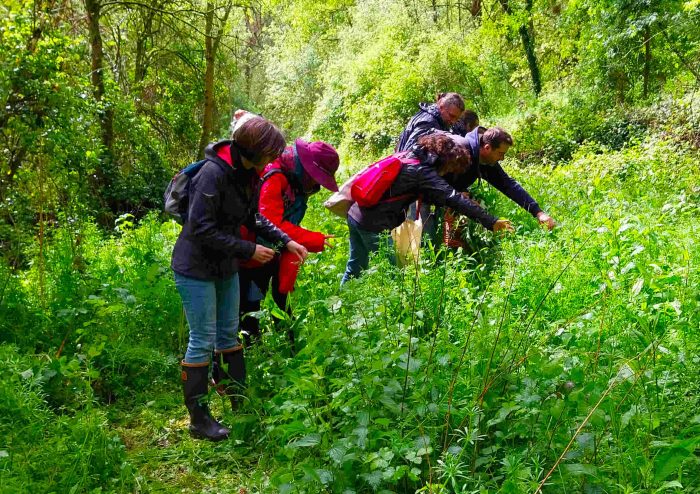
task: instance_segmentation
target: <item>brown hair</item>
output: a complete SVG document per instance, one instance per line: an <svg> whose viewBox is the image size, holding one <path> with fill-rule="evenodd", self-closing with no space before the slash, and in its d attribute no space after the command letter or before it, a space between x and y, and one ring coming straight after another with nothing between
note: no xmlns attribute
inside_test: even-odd
<svg viewBox="0 0 700 494"><path fill-rule="evenodd" d="M257 165L265 164L273 160L277 158L284 150L286 146L285 140L281 132L274 124L262 117L252 117L244 122L232 132L231 139L240 153L247 159ZM267 159L266 163L261 162Z"/></svg>
<svg viewBox="0 0 700 494"><path fill-rule="evenodd" d="M420 137L417 142L424 150L437 156L438 158L437 166L438 172L443 172L464 173L471 164L471 157L468 149L464 146L459 145L445 133L434 133Z"/></svg>
<svg viewBox="0 0 700 494"><path fill-rule="evenodd" d="M478 127L479 123L479 118L476 112L470 109L466 109L462 114L458 122L463 126L465 131L469 132Z"/></svg>
<svg viewBox="0 0 700 494"><path fill-rule="evenodd" d="M461 95L457 93L451 92L446 93L440 93L437 95L436 102L438 105L453 106L457 107L460 111L464 111L465 107L464 101Z"/></svg>
<svg viewBox="0 0 700 494"><path fill-rule="evenodd" d="M494 127L486 130L480 137L480 146L484 146L489 143L493 149L498 149L503 142L509 145L513 145L513 140L510 134L503 129L499 127Z"/></svg>

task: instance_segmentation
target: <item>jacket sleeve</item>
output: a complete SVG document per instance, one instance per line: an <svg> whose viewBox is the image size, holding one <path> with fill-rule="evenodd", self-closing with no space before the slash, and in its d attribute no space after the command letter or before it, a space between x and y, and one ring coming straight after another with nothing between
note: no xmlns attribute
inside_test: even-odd
<svg viewBox="0 0 700 494"><path fill-rule="evenodd" d="M263 183L260 194L259 207L259 212L281 230L288 235L295 241L302 245L312 252L323 252L325 237L322 233L308 230L292 223L288 221L284 220L284 203L283 199L285 190L288 186L288 179L281 173L276 173L270 177Z"/></svg>
<svg viewBox="0 0 700 494"><path fill-rule="evenodd" d="M202 242L216 246L221 250L225 250L242 259L250 259L255 251L255 244L225 232L218 228L216 219L221 197L217 184L215 176L202 170L197 175L191 184L191 190L189 198L188 217L189 228L192 235Z"/></svg>
<svg viewBox="0 0 700 494"><path fill-rule="evenodd" d="M292 240L289 235L285 233L264 216L258 213L255 213L254 218L254 228L255 232L270 242L285 245Z"/></svg>
<svg viewBox="0 0 700 494"><path fill-rule="evenodd" d="M491 215L477 204L464 198L440 176L436 172L432 167L421 166L418 171L419 175L419 182L418 189L419 193L423 195L423 199L428 202L440 206L446 206L452 208L459 213L468 217L478 222L487 229L492 230L497 218Z"/></svg>
<svg viewBox="0 0 700 494"><path fill-rule="evenodd" d="M507 174L503 169L500 164L486 165L479 166L484 179L509 198L535 217L541 210L538 204L519 183Z"/></svg>

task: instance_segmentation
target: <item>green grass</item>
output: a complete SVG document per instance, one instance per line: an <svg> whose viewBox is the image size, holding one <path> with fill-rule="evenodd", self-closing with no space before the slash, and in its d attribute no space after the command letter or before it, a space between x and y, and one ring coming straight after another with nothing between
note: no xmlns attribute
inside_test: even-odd
<svg viewBox="0 0 700 494"><path fill-rule="evenodd" d="M283 335L272 331L270 300L261 314L265 343L247 353L250 390L244 408L233 415L217 396L212 397L213 410L232 428L232 439L215 445L189 438L176 367L186 336L178 299L167 266L177 227L151 216L109 240L87 225L82 233L91 250L77 266L64 232L55 235L48 250L43 292L39 290L39 266L9 278L2 317L17 316L0 349L2 437L0 444L0 490L6 492L534 492L547 477L542 492L700 492L700 360L698 184L698 152L670 139L653 137L613 152L592 144L579 147L568 164L547 168L506 166L561 225L553 232L542 231L531 217L485 186L479 192L496 214L514 219L518 233L501 239L472 228L473 254L424 251L418 275L411 269L397 270L380 253L366 274L339 293L338 284L347 256L347 228L313 200L306 224L339 236L337 247L306 262L293 297L300 351L291 359Z"/></svg>

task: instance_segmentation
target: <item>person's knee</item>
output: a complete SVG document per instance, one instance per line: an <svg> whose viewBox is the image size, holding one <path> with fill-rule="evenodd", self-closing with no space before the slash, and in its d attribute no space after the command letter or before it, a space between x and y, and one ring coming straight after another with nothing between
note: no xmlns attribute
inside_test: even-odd
<svg viewBox="0 0 700 494"><path fill-rule="evenodd" d="M191 364L201 364L210 362L211 355L214 350L214 338L211 339L190 341L185 355L184 362Z"/></svg>

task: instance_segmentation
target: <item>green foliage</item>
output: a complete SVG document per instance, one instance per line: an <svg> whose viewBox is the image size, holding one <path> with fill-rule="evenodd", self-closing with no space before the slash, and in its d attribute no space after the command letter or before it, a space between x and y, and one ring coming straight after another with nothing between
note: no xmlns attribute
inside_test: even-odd
<svg viewBox="0 0 700 494"><path fill-rule="evenodd" d="M449 90L464 94L469 105L479 111L495 105L497 95L488 93L483 87L488 78L483 77L469 39L464 39L453 33L431 29L427 21L416 24L400 2L364 2L351 9L353 29L344 31L339 40L337 52L330 63L324 68L323 84L326 89L309 126L314 135L338 144L353 158L365 159L385 153L392 148L408 117L417 111L417 104L422 101L433 102L437 93Z"/></svg>
<svg viewBox="0 0 700 494"><path fill-rule="evenodd" d="M366 274L340 292L337 286L348 256L346 226L320 206L325 197L313 197L304 225L337 236L336 247L307 260L291 300L295 315L291 320L268 299L258 314L265 331L262 344L246 351L249 376L245 405L233 415L212 391L211 408L232 430L231 440L213 445L188 439L176 368L186 345L186 325L168 264L179 226L159 219L160 195L170 174L195 158L204 96L204 18L201 6L109 4L102 12L105 94L97 99L91 82L90 47L82 4L19 1L0 6L0 201L0 484L2 492L535 492L542 483L542 492L699 492L699 308L698 153L700 118L694 91L698 81L698 4L694 1L461 2L399 2L394 0L254 3L234 6L215 62L216 136L224 137L232 108L241 106L260 111L286 129L290 140L306 133L338 145L347 173L389 151L416 105L447 89L462 93L484 123L512 130L516 146L504 165L561 225L547 233L526 213L484 183L472 190L491 212L514 220L517 234L502 238L467 223L467 248L458 252L424 249L417 269L398 270L379 252ZM522 31L531 32L544 90L535 100ZM108 109L114 114L113 149L105 150L100 119ZM291 358L284 333L274 330L279 318L297 334L299 353Z"/></svg>
<svg viewBox="0 0 700 494"><path fill-rule="evenodd" d="M650 492L681 487L690 493L697 483L699 341L697 284L698 230L697 152L685 142L650 134L615 151L593 142L578 147L567 162L555 168L505 166L561 224L553 233L542 232L528 215L484 184L476 191L494 213L512 218L519 226L515 236L498 239L487 233L474 237L472 254L425 250L418 270L394 268L381 251L365 275L338 294L338 283L348 254L344 243L310 259L303 268L292 300L299 352L291 359L284 334L274 331L275 310L268 299L259 315L265 331L262 344L246 352L250 385L243 409L222 419L234 430L228 442L208 446L185 438L185 420L176 385L177 360L185 345L179 301L166 266L178 226L152 215L138 222L128 215L119 220L114 237L107 238L88 222L63 224L49 239L31 269L8 275L1 310L23 307L3 345L4 383L0 403L8 432L2 467L3 483L16 491L30 476L37 488L55 480L51 471L70 471L62 486L128 491L135 482L168 491L188 485L228 492L242 487L257 491L352 491L533 492L563 454L544 491L554 493L564 489ZM323 198L314 196L305 222L342 238L346 227L319 205ZM212 408L221 414L222 401L212 395ZM77 440L92 446L70 449ZM44 322L42 313L57 314Z"/></svg>
<svg viewBox="0 0 700 494"><path fill-rule="evenodd" d="M55 367L39 359L18 356L16 347L0 346L0 374L4 383L0 391L0 414L3 418L0 427L1 438L0 447L0 481L3 486L3 492L98 492L103 489L115 492L131 492L133 476L121 438L107 428L108 420L104 411L89 408L69 415L56 415L46 404L46 390L56 372Z"/></svg>

